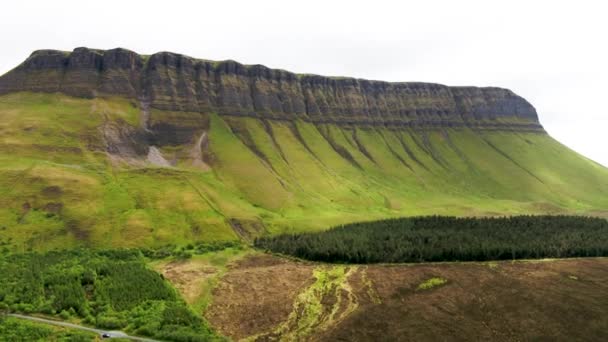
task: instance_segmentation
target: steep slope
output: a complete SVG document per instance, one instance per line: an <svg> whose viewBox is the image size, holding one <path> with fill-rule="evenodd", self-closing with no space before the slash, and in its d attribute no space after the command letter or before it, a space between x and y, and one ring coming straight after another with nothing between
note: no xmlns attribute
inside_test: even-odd
<svg viewBox="0 0 608 342"><path fill-rule="evenodd" d="M80 48L70 53L46 50L34 52L24 63L0 78L0 218L1 242L12 249L49 249L80 244L99 246L150 246L199 240L249 239L260 234L325 228L339 223L395 216L426 214L487 215L526 213L603 213L608 207L608 170L561 145L544 131L531 104L508 90L495 88L453 87L423 83L393 83L297 74L231 62L209 62L169 53L141 56L123 49L103 51Z"/></svg>
<svg viewBox="0 0 608 342"><path fill-rule="evenodd" d="M196 112L200 113L211 112L229 116L248 116L267 119L293 120L298 119L315 123L334 123L342 125L419 126L471 126L489 128L517 128L521 130L542 131L534 108L526 101L508 90L497 88L451 87L428 83L393 83L345 78L331 78L313 75L300 75L280 70L273 70L260 65L246 66L233 61L215 62L194 59L186 56L164 52L145 57L124 49L103 51L77 47L72 53L50 50L35 51L26 61L0 79L0 94L19 91L58 92L77 97L92 98L102 95L119 96L138 100L147 106L167 111ZM176 142L190 137L186 134L180 134ZM177 128L184 126L173 123Z"/></svg>

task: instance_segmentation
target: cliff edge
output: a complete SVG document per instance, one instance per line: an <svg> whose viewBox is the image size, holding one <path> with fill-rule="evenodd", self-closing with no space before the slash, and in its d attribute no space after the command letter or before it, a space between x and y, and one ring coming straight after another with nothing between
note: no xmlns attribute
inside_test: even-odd
<svg viewBox="0 0 608 342"><path fill-rule="evenodd" d="M332 123L342 125L366 125L396 127L456 127L463 126L487 129L501 129L544 132L534 107L523 98L506 89L491 87L451 87L439 84L414 82L398 83L297 74L260 65L245 65L232 61L217 62L197 59L174 53L162 52L146 56L124 49L101 50L77 48L72 52L49 50L34 51L23 63L0 78L0 94L23 91L44 92L58 92L77 97L120 96L137 100L141 106L164 110L190 112L214 112L224 116L247 116L275 120L301 120L314 123Z"/></svg>

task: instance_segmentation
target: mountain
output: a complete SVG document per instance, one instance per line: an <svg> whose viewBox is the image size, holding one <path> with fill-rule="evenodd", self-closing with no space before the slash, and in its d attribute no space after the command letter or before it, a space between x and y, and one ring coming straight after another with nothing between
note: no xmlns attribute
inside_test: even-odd
<svg viewBox="0 0 608 342"><path fill-rule="evenodd" d="M390 217L428 214L491 215L531 213L569 213L605 215L608 204L608 169L559 144L545 132L532 105L511 91L499 88L453 87L429 83L392 83L349 78L296 74L259 65L243 65L233 61L213 62L166 52L145 56L123 49L102 51L79 47L72 52L41 50L0 78L0 210L0 243L12 249L53 249L79 245L102 246L154 246L202 241L246 239L263 234L317 230L341 223Z"/></svg>
<svg viewBox="0 0 608 342"><path fill-rule="evenodd" d="M103 51L77 48L71 53L49 50L36 51L20 66L5 76L0 84L0 94L18 91L59 92L76 97L93 98L101 95L123 97L138 100L143 108L153 108L168 111L207 113L213 112L225 116L239 116L292 121L299 119L316 124L329 123L341 125L365 125L391 127L416 126L472 126L488 128L503 128L507 125L522 130L542 130L534 109L527 101L507 90L495 88L454 87L425 83L393 83L342 78L331 78L313 75L299 75L284 71L270 69L260 65L246 66L233 61L215 62L194 59L186 56L163 52L147 57L122 49ZM180 122L169 122L176 127L181 127ZM506 119L506 123L496 119Z"/></svg>

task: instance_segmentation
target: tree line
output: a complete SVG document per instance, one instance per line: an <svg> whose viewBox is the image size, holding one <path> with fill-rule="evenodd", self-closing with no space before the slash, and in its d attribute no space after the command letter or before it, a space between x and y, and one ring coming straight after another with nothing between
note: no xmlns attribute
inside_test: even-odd
<svg viewBox="0 0 608 342"><path fill-rule="evenodd" d="M608 221L598 218L575 216L521 216L490 218L464 218L445 216L428 216L391 219L342 225L317 233L289 234L258 238L253 242L256 247L278 253L315 261L342 263L388 263L454 261L474 261L608 256Z"/></svg>

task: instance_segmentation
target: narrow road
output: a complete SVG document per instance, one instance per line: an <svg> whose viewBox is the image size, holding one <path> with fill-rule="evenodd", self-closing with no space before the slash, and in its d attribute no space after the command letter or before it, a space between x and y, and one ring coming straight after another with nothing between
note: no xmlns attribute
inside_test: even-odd
<svg viewBox="0 0 608 342"><path fill-rule="evenodd" d="M132 336L126 334L120 331L110 331L91 328L71 323L59 321L52 320L36 317L17 314L6 314L6 316L11 317L28 320L36 322L76 329L92 332L97 334L100 336L103 334L108 334L112 338L118 338L129 339L134 341L151 342L160 342L160 341L151 339Z"/></svg>

